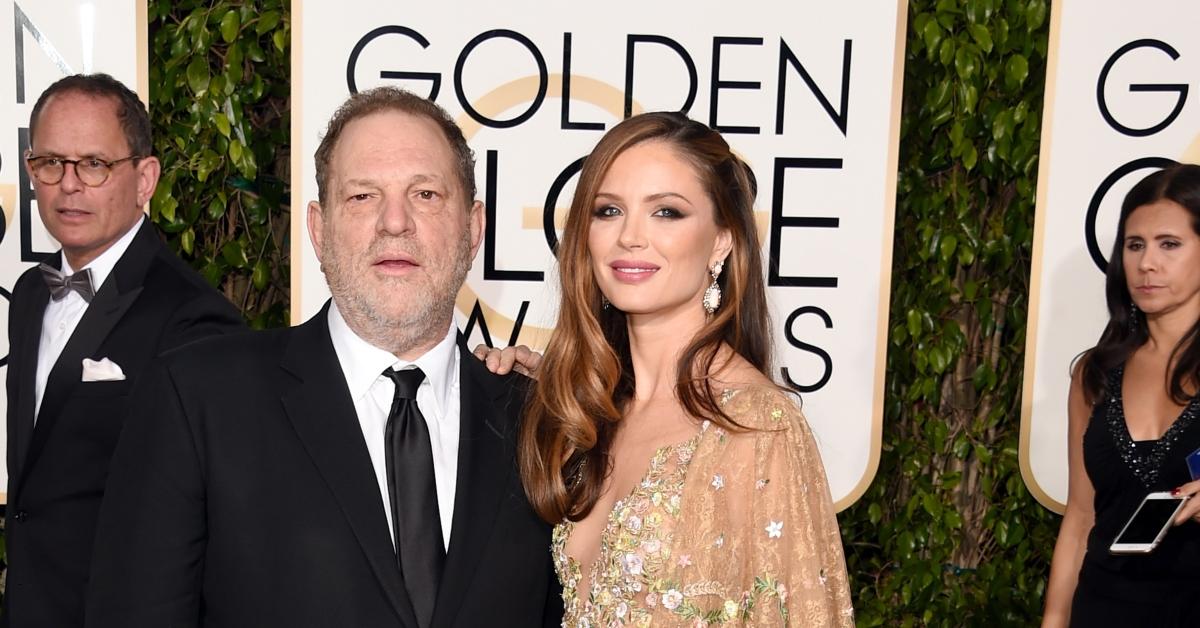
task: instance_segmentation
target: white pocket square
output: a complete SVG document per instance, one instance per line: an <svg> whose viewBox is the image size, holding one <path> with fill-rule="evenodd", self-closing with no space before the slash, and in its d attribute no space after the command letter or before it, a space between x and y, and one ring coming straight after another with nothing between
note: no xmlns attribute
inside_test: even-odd
<svg viewBox="0 0 1200 628"><path fill-rule="evenodd" d="M119 365L106 358L96 361L90 359L84 358L82 362L82 376L81 381L86 382L115 381L125 380L125 376Z"/></svg>

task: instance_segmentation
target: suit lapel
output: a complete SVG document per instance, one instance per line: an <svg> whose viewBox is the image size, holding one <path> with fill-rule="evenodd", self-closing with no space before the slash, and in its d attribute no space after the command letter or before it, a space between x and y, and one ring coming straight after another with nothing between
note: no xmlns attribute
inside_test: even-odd
<svg viewBox="0 0 1200 628"><path fill-rule="evenodd" d="M143 282L151 261L161 244L148 218L143 220L141 226L102 286L97 291L49 374L23 468L22 481L36 462L59 417L62 407L80 382L82 375L82 360L93 356L112 330L143 290Z"/></svg>
<svg viewBox="0 0 1200 628"><path fill-rule="evenodd" d="M460 336L460 438L454 512L447 562L438 594L433 622L435 626L451 625L475 573L490 537L499 506L506 493L515 468L512 463L512 451L505 433L503 398L507 392L502 379L492 374L464 347Z"/></svg>
<svg viewBox="0 0 1200 628"><path fill-rule="evenodd" d="M18 375L14 413L15 420L10 424L10 438L15 444L15 460L9 463L9 469L21 470L27 455L34 427L35 386L39 343L45 308L49 300L49 291L44 282L35 277L27 281L27 287L22 294L15 295L13 301L16 306L13 312L15 327L20 332L16 346L10 347L10 358L15 361L9 366ZM15 487L18 482L9 481Z"/></svg>
<svg viewBox="0 0 1200 628"><path fill-rule="evenodd" d="M417 626L415 613L406 592L386 522L383 501L378 491L373 468L350 395L329 334L326 305L321 312L295 330L280 367L297 378L295 385L283 393L282 401L291 423L346 517L386 596L405 625Z"/></svg>

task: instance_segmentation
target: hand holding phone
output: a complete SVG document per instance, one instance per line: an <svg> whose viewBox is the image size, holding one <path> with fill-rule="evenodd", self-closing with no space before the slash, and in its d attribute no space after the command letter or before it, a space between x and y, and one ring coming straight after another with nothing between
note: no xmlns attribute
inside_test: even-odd
<svg viewBox="0 0 1200 628"><path fill-rule="evenodd" d="M1188 500L1191 495L1175 495L1170 492L1155 492L1147 495L1113 542L1109 549L1113 554L1140 553L1149 553L1160 543L1171 527L1177 514Z"/></svg>
<svg viewBox="0 0 1200 628"><path fill-rule="evenodd" d="M1200 449L1196 449L1185 458L1192 481L1177 487L1174 492L1181 496L1193 496L1200 492ZM1180 509L1175 518L1175 524L1180 525L1187 523L1189 518L1200 521L1200 499Z"/></svg>

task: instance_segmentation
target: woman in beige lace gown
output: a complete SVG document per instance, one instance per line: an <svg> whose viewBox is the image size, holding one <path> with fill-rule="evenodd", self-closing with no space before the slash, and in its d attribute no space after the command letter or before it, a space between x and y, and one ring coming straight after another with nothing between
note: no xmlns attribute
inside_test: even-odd
<svg viewBox="0 0 1200 628"><path fill-rule="evenodd" d="M552 550L565 599L564 626L852 626L853 619L842 547L823 467L813 437L793 397L769 380L769 324L753 204L755 187L750 173L717 132L680 114L656 113L631 117L605 135L583 166L559 251L562 303L557 327L545 354L523 428L520 458L525 487L539 515L556 524Z"/></svg>

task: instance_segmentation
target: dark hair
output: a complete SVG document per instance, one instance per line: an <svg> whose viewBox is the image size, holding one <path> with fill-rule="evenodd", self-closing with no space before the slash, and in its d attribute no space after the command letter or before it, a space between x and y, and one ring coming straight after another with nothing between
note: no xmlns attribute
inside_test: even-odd
<svg viewBox="0 0 1200 628"><path fill-rule="evenodd" d="M677 363L676 393L687 414L727 428L744 429L723 411L709 377L722 346L727 344L763 374L769 370L770 332L759 240L753 214L756 186L750 169L732 151L720 134L680 113L647 113L627 119L607 132L583 164L558 252L562 297L557 325L547 348L523 423L518 454L525 489L535 510L547 521L579 520L588 514L598 499L610 466L609 449L627 402L632 399L635 385L625 314L616 308L603 308L601 294L592 270L588 242L594 200L604 176L621 153L633 146L650 141L664 142L691 164L713 202L716 225L730 231L733 244L718 282L723 293L722 306L710 317L682 353Z"/></svg>
<svg viewBox="0 0 1200 628"><path fill-rule="evenodd" d="M338 141L346 125L355 120L382 111L396 111L429 119L440 128L455 155L458 178L466 195L466 202L469 207L475 197L476 191L474 171L475 165L474 155L458 125L441 107L429 100L402 89L385 86L353 94L335 111L327 127L315 154L316 176L318 188L318 199L321 204L326 204L332 156Z"/></svg>
<svg viewBox="0 0 1200 628"><path fill-rule="evenodd" d="M39 118L44 108L54 95L66 93L78 93L99 98L111 98L117 104L117 116L132 155L140 157L147 157L153 154L150 120L146 109L136 93L108 74L97 73L93 74L78 74L65 77L52 84L40 95L31 112L29 131L30 144L33 144Z"/></svg>
<svg viewBox="0 0 1200 628"><path fill-rule="evenodd" d="M1128 288L1123 257L1126 224L1130 215L1139 208L1163 200L1173 201L1191 214L1193 231L1200 236L1200 166L1189 164L1175 164L1145 177L1131 189L1122 203L1116 236L1106 272L1106 298L1110 319L1097 344L1082 357L1082 383L1085 399L1094 404L1106 391L1106 373L1127 360L1149 337L1145 317L1133 313L1134 304ZM1186 403L1190 397L1184 384L1194 387L1200 383L1200 347L1193 342L1200 331L1199 319L1172 349L1171 360L1178 358L1170 377L1169 393L1176 403Z"/></svg>

